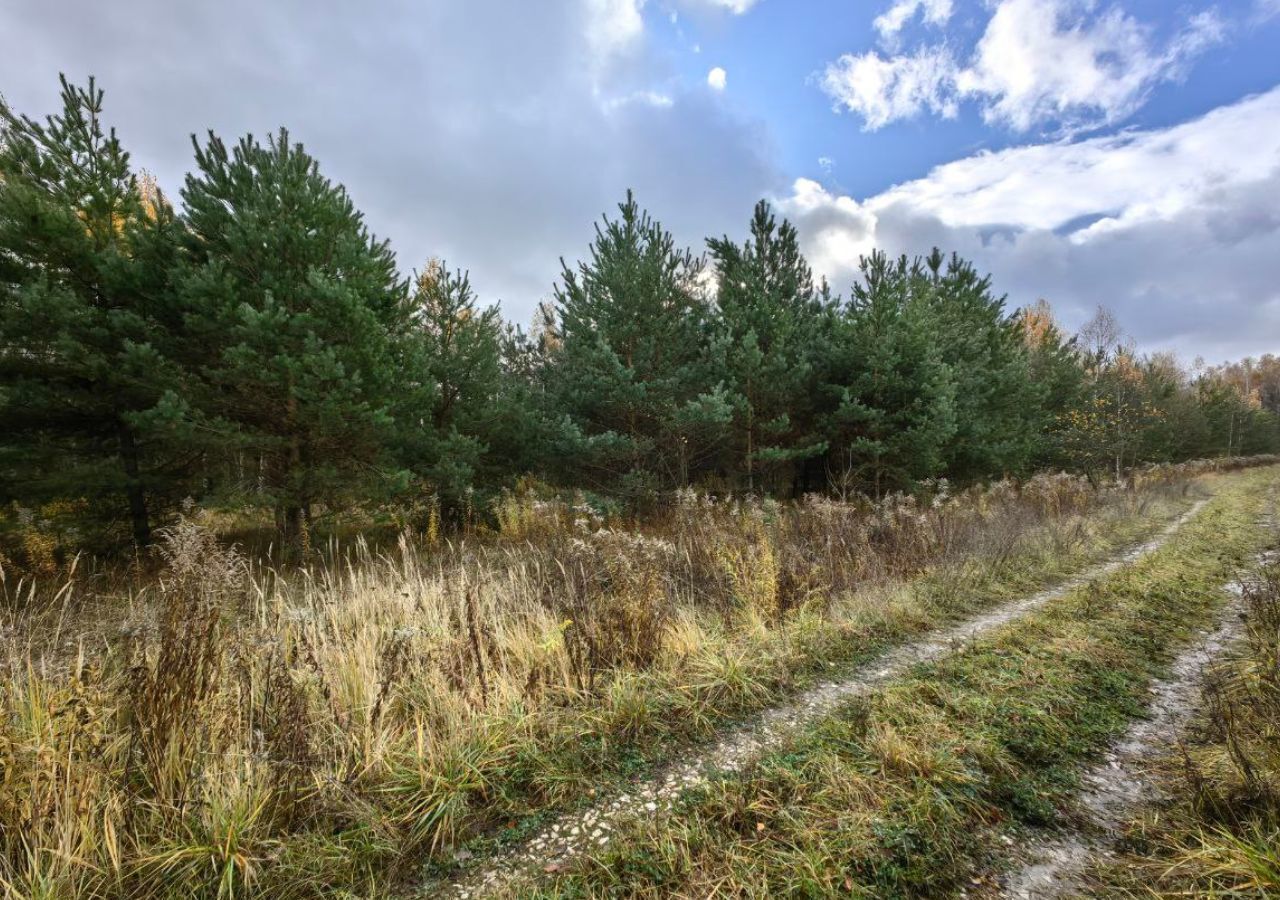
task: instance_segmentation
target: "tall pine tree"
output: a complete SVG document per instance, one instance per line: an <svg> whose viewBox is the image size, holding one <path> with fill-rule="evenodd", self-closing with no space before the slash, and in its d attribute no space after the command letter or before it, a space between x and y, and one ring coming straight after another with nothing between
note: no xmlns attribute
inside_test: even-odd
<svg viewBox="0 0 1280 900"><path fill-rule="evenodd" d="M954 431L945 448L945 468L953 478L966 482L994 475L1022 473L1029 465L1036 449L1040 393L1032 378L1030 362L1018 319L1005 313L1004 298L993 293L989 276L981 276L970 263L953 254L947 261L936 247L925 261L931 287L922 295L928 299L928 320L940 358L949 368L955 388Z"/></svg>
<svg viewBox="0 0 1280 900"><path fill-rule="evenodd" d="M62 111L40 123L0 104L0 433L0 483L6 496L33 503L56 498L90 501L93 521L127 521L135 545L148 544L157 505L163 507L181 493L193 458L191 419L184 400L180 314L168 281L177 247L177 231L170 208L151 183L140 183L116 134L102 122L103 93L92 80L83 88L62 79Z"/></svg>
<svg viewBox="0 0 1280 900"><path fill-rule="evenodd" d="M709 377L715 372L708 305L699 292L700 260L677 248L670 233L643 212L629 192L617 219L606 218L598 227L590 258L575 270L565 264L561 284L556 288L557 346L551 361L550 376L557 406L565 411L581 436L577 472L595 487L617 491L634 503L650 498L655 490L686 484L715 457L732 413L727 397Z"/></svg>
<svg viewBox="0 0 1280 900"><path fill-rule="evenodd" d="M1035 445L1032 456L1033 465L1038 467L1061 466L1069 462L1063 450L1062 436L1070 411L1078 407L1084 389L1085 373L1082 360L1073 339L1066 337L1057 323L1049 303L1042 299L1018 312L1017 319L1023 344L1026 349L1031 380L1036 387L1037 401L1030 411L1036 418Z"/></svg>
<svg viewBox="0 0 1280 900"><path fill-rule="evenodd" d="M344 188L321 176L316 161L282 129L264 145L250 135L230 148L212 133L204 147L194 140L198 172L188 176L183 191L190 263L182 279L183 295L192 308L191 328L202 340L201 372L208 385L212 411L234 426L237 445L255 467L265 502L276 509L278 529L289 546L304 545L315 504L322 502L334 507L367 491L372 482L389 474L386 458L398 372L392 337L407 327L409 308L389 245L372 237Z"/></svg>
<svg viewBox="0 0 1280 900"><path fill-rule="evenodd" d="M493 455L491 448L508 424L504 399L503 326L496 306L481 308L464 272L449 270L441 261L433 260L417 275L411 300L410 327L400 342L408 355L401 367L405 379L397 393L402 437L408 451L407 467L426 478L448 509L456 510L473 487L497 485L507 473L506 461Z"/></svg>
<svg viewBox="0 0 1280 900"><path fill-rule="evenodd" d="M753 212L749 240L740 247L727 237L708 241L717 283L716 328L722 342L726 385L734 411L727 468L750 492L769 485L769 475L780 472L794 474L794 465L825 452L826 444L816 429L814 400L816 381L815 351L831 323L832 307L825 286L815 287L812 273L800 250L796 229L784 220L779 226L766 201L760 201ZM774 487L787 488L792 479L785 479Z"/></svg>
<svg viewBox="0 0 1280 900"><path fill-rule="evenodd" d="M863 280L854 285L851 300L840 318L828 355L823 388L832 404L826 418L832 476L842 486L857 486L879 497L889 490L909 487L913 481L942 473L948 444L955 432L955 389L948 369L935 346L928 299L930 280L919 264L911 265L904 256L893 262L878 251L862 261Z"/></svg>

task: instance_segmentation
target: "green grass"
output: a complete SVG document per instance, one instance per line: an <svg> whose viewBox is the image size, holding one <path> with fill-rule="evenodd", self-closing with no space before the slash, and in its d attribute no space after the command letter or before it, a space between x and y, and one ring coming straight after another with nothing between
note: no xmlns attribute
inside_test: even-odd
<svg viewBox="0 0 1280 900"><path fill-rule="evenodd" d="M1266 533L1255 525L1267 488L1276 486L1276 472L1266 470L1231 481L1205 510L1161 551L944 660L918 668L911 676L805 731L741 776L727 778L688 795L668 819L637 824L577 868L554 876L538 888L512 887L513 895L547 897L947 897L975 885L998 861L1002 835L1013 826L1051 823L1076 789L1079 766L1140 714L1147 687L1194 632L1208 624L1223 596L1221 588L1261 547Z"/></svg>

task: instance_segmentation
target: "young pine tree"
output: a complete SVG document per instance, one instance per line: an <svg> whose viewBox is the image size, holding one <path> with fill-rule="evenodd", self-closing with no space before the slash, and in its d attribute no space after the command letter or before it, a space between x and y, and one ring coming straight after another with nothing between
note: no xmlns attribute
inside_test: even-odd
<svg viewBox="0 0 1280 900"><path fill-rule="evenodd" d="M589 261L580 264L576 271L564 265L561 285L556 288L556 345L548 373L556 407L566 413L580 437L577 475L602 488L619 492L632 503L643 501L659 489L686 484L717 452L732 411L727 399L710 378L715 370L707 305L698 292L701 264L687 251L676 250L672 236L642 210L629 192L617 219L607 218L598 226Z"/></svg>
<svg viewBox="0 0 1280 900"><path fill-rule="evenodd" d="M389 246L372 238L344 188L321 176L316 161L282 129L264 145L250 136L229 147L212 134L204 147L194 140L198 172L188 176L183 190L190 262L181 282L184 295L193 308L193 328L202 340L201 373L209 385L212 410L234 426L237 445L257 469L266 502L276 509L279 532L290 547L304 547L314 506L321 501L333 507L368 490L377 477L385 475L398 361L392 338L406 329L408 308Z"/></svg>
<svg viewBox="0 0 1280 900"><path fill-rule="evenodd" d="M507 424L503 411L503 328L497 307L480 308L465 272L450 272L442 262L432 259L416 278L410 304L409 328L400 342L407 356L400 368L409 379L399 386L398 416L409 469L425 477L450 510L456 512L471 489L501 481L506 472L505 460L492 457L490 446Z"/></svg>
<svg viewBox="0 0 1280 900"><path fill-rule="evenodd" d="M926 293L929 325L942 362L949 367L955 388L954 431L945 448L944 467L951 477L964 481L1024 471L1030 464L1036 449L1042 396L1032 377L1031 365L1017 318L1006 314L1003 298L993 294L990 277L980 276L971 264L953 254L947 261L936 247L925 262L931 284Z"/></svg>
<svg viewBox="0 0 1280 900"><path fill-rule="evenodd" d="M156 512L181 494L195 454L190 416L185 401L179 309L168 283L177 247L177 230L169 206L151 184L139 182L114 131L103 124L103 93L91 79L85 88L62 80L62 110L42 123L0 107L0 494L32 504L57 498L90 502L92 519L128 523L135 546L147 545Z"/></svg>
<svg viewBox="0 0 1280 900"><path fill-rule="evenodd" d="M863 261L863 280L854 286L851 300L838 321L824 372L824 391L832 403L825 422L830 448L830 464L838 481L857 485L878 497L890 490L909 487L913 481L941 473L947 447L955 431L955 390L949 369L936 350L927 297L931 282L919 265L910 265L904 256L892 263L879 251Z"/></svg>
<svg viewBox="0 0 1280 900"><path fill-rule="evenodd" d="M1082 358L1073 340L1066 337L1058 325L1049 302L1042 299L1018 312L1019 331L1027 354L1030 377L1037 390L1038 402L1031 412L1036 416L1035 445L1032 456L1033 464L1038 467L1061 466L1070 462L1064 452L1062 439L1071 411L1078 408L1084 389L1086 375Z"/></svg>
<svg viewBox="0 0 1280 900"><path fill-rule="evenodd" d="M740 247L727 237L708 241L717 283L716 329L723 349L724 379L733 409L727 470L751 492L765 486L767 477L779 471L794 471L794 465L825 452L826 444L817 433L815 417L816 349L830 326L833 311L824 285L816 289L810 268L801 253L795 228L784 220L779 226L766 201L757 203L750 227L751 238Z"/></svg>

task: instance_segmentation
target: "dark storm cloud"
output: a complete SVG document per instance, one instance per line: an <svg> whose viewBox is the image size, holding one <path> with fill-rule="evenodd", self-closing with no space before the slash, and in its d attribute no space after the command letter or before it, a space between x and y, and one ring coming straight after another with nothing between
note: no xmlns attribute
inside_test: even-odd
<svg viewBox="0 0 1280 900"><path fill-rule="evenodd" d="M586 249L593 221L629 188L686 243L700 244L703 235L742 230L753 199L779 186L764 129L726 115L705 90L679 91L665 59L636 34L604 59L590 19L626 3L596 2L511 3L495 0L461 3L169 2L146 0L121 3L6 0L3 15L6 52L0 59L0 87L11 106L32 115L54 110L59 71L78 81L95 74L107 92L107 112L139 165L153 171L173 195L191 164L190 134L213 129L225 138L268 133L284 124L320 161L325 174L346 184L376 232L391 239L406 272L432 254L470 270L485 300L503 299L506 315L525 322L534 303L549 293L562 253L572 261Z"/></svg>

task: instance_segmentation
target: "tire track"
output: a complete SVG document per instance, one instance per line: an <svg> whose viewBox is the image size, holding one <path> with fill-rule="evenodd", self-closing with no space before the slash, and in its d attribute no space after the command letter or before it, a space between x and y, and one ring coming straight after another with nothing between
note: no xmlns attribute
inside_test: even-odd
<svg viewBox="0 0 1280 900"><path fill-rule="evenodd" d="M466 900L482 897L525 876L555 871L591 849L607 845L615 828L624 821L667 814L681 792L706 783L712 776L739 772L765 751L780 744L785 736L834 712L843 702L869 693L921 663L944 657L958 646L1020 618L1087 583L1111 574L1159 548L1208 502L1201 499L1153 538L1108 561L1091 567L1052 588L1000 606L895 649L840 678L822 682L784 704L772 708L724 732L716 742L693 758L670 766L627 790L607 797L587 809L566 813L526 842L491 857L449 882L419 886L417 896L448 896Z"/></svg>
<svg viewBox="0 0 1280 900"><path fill-rule="evenodd" d="M1078 878L1093 859L1110 854L1115 838L1135 811L1161 793L1158 785L1145 775L1146 763L1170 749L1198 707L1205 671L1243 632L1242 608L1244 581L1238 581L1224 586L1233 596L1219 613L1215 627L1175 659L1168 677L1152 685L1148 717L1132 725L1122 738L1110 747L1101 760L1082 775L1083 789L1079 797L1086 821L1063 831L1024 843L1016 852L1027 862L1005 878L1001 896L1010 900L1049 900L1082 895L1083 887Z"/></svg>

